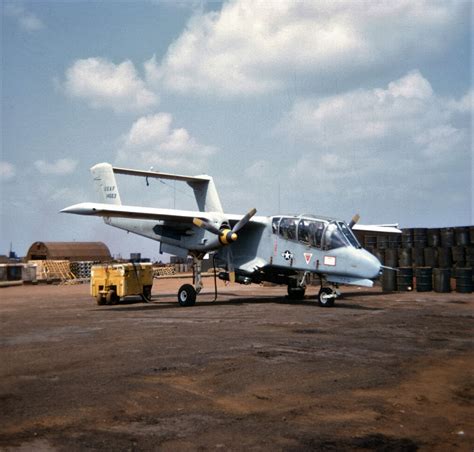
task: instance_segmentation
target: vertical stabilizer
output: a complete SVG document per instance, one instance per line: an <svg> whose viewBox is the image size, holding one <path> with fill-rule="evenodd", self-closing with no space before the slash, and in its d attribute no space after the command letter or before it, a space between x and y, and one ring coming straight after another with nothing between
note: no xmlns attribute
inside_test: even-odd
<svg viewBox="0 0 474 452"><path fill-rule="evenodd" d="M197 182L195 181L189 181L187 185L190 185L194 192L195 198L198 205L199 210L205 212L223 212L222 206L212 177L206 176L207 180Z"/></svg>
<svg viewBox="0 0 474 452"><path fill-rule="evenodd" d="M112 165L105 163L98 163L90 169L93 176L95 186L101 201L108 204L120 205L121 201Z"/></svg>

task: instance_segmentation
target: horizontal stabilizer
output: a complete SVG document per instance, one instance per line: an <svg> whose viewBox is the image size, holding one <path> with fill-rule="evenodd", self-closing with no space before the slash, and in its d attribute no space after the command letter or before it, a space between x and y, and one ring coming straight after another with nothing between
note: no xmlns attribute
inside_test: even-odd
<svg viewBox="0 0 474 452"><path fill-rule="evenodd" d="M119 174L134 176L150 178L164 179L181 181L188 182L209 182L211 179L211 177L206 175L198 176L190 176L159 172L151 171L147 171L137 170L125 168L113 167L114 173Z"/></svg>

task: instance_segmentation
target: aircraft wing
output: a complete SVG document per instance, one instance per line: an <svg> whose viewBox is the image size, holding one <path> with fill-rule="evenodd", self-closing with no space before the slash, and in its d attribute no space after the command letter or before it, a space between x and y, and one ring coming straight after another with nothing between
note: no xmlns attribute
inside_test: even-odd
<svg viewBox="0 0 474 452"><path fill-rule="evenodd" d="M117 218L139 219L181 223L192 225L195 217L212 221L219 219L223 216L220 212L215 213L211 212L193 211L170 209L143 207L137 206L106 204L104 203L79 203L61 210L62 213L69 213L88 216L95 216ZM224 215L229 220L231 224L239 221L244 215ZM264 221L264 218L252 218L250 222L257 222Z"/></svg>
<svg viewBox="0 0 474 452"><path fill-rule="evenodd" d="M383 233L401 234L402 231L397 227L399 226L395 224L393 225L363 225L355 224L352 229L355 231L376 232Z"/></svg>
<svg viewBox="0 0 474 452"><path fill-rule="evenodd" d="M79 203L61 210L62 213L69 213L81 215L120 218L166 221L185 223L192 224L193 218L197 217L209 220L213 220L213 215L207 212L188 211L182 210L155 208L134 206L105 204L101 203Z"/></svg>

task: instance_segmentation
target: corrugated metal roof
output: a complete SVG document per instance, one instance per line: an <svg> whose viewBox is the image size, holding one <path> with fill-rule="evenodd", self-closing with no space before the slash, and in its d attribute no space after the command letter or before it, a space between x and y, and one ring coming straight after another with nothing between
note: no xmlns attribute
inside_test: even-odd
<svg viewBox="0 0 474 452"><path fill-rule="evenodd" d="M110 249L102 242L35 242L29 248L27 256L28 259L58 259L81 260L98 260L103 261L111 259Z"/></svg>

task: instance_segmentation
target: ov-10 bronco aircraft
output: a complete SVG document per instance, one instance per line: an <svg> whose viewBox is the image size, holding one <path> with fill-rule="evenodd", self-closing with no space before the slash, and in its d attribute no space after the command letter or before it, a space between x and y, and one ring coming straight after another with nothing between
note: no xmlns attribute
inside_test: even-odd
<svg viewBox="0 0 474 452"><path fill-rule="evenodd" d="M255 216L257 209L251 209L246 215L236 215L224 213L213 179L208 175L190 176L113 167L107 163L99 163L91 168L96 188L104 203L81 203L65 208L61 212L102 217L107 224L160 242L160 251L181 257L193 256L193 285L185 284L178 289L178 303L183 306L193 306L202 287L201 264L205 254L212 252L215 264L227 270L219 274L220 279L243 284L267 282L287 285L289 299L302 299L312 278L319 278L321 286L317 299L321 306L332 306L339 292L335 289L340 283L371 287L374 279L379 276L382 266L377 258L361 247L351 229L391 233L401 233L395 225L368 226L356 225L358 218L357 214L349 224L343 221L310 214L297 215ZM122 205L116 181L115 174L144 177L148 184L148 178L167 179L186 182L193 190L199 211L191 211Z"/></svg>

